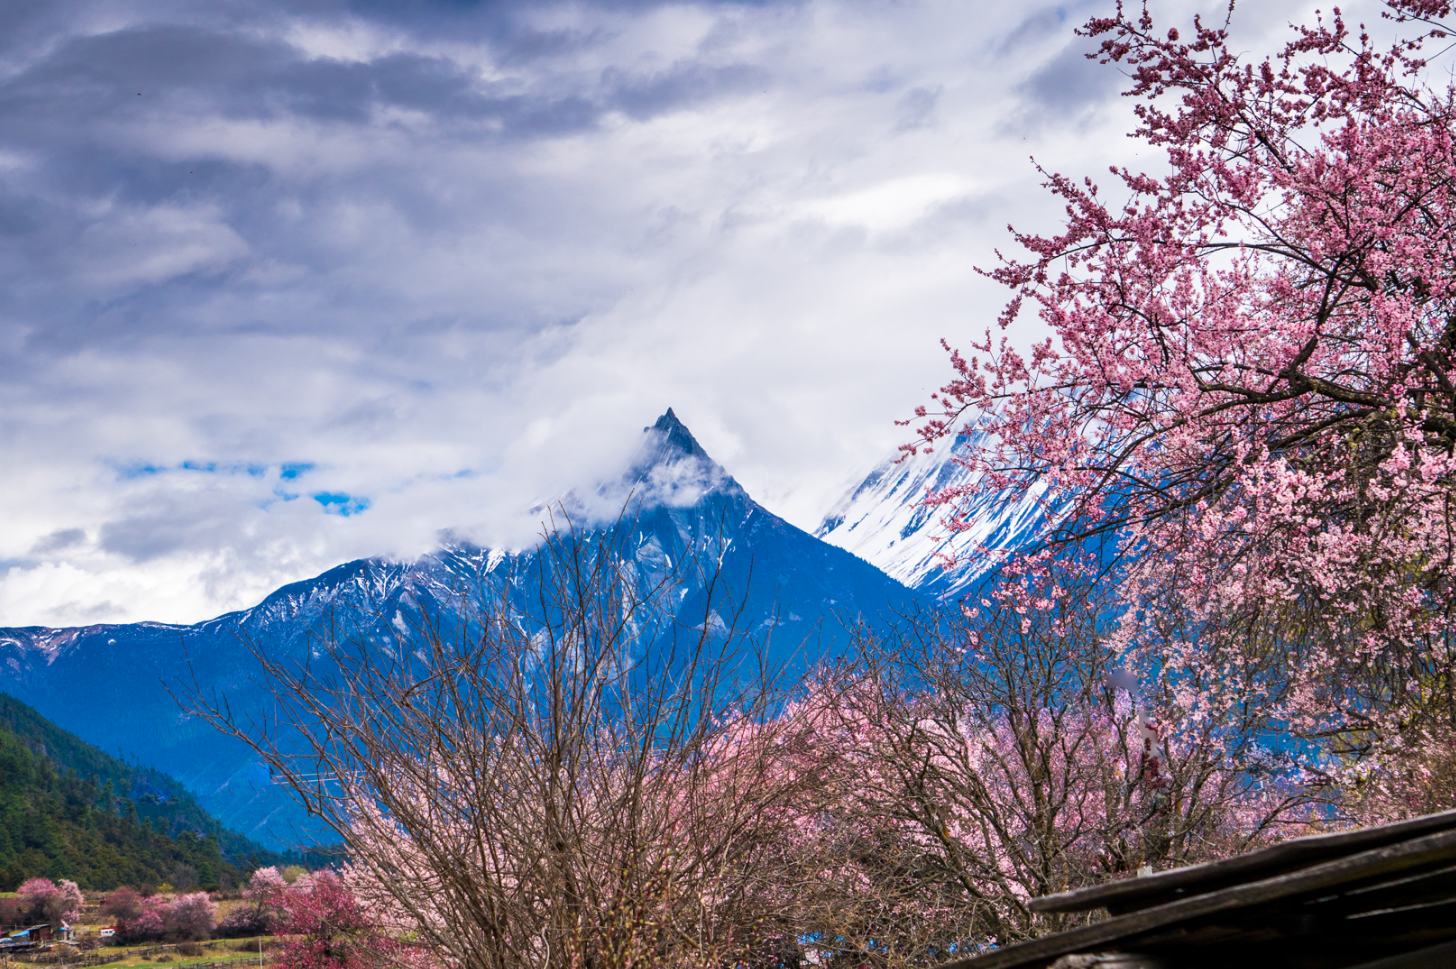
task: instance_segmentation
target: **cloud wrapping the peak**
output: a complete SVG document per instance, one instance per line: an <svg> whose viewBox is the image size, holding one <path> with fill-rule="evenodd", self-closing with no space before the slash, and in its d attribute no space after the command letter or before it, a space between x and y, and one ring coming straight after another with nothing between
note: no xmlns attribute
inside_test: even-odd
<svg viewBox="0 0 1456 969"><path fill-rule="evenodd" d="M1106 4L1020 6L963 0L736 2L452 2L448 0L18 0L0 6L0 369L7 418L0 425L0 625L204 619L356 556L423 554L445 531L491 545L520 546L540 531L533 507L623 474L649 423L671 403L713 456L764 505L810 528L844 488L904 439L896 425L947 375L938 338L961 342L993 321L1003 296L972 270L993 263L1007 224L1048 228L1058 217L1027 157L1082 174L1135 158L1117 72L1084 64L1072 27ZM1252 50L1304 7L1272 2L1250 17ZM672 480L663 491L681 498L706 483Z"/></svg>

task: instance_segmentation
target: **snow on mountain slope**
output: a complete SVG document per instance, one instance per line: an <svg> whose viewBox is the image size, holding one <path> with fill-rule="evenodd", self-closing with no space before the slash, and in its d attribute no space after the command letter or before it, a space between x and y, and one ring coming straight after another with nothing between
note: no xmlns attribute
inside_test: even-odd
<svg viewBox="0 0 1456 969"><path fill-rule="evenodd" d="M1046 519L1035 494L1013 501L1001 493L982 494L970 507L971 529L954 533L942 523L948 510L923 504L928 493L971 481L970 472L953 460L955 454L977 444L973 438L958 438L953 447L918 453L897 463L892 458L879 466L833 507L814 534L823 541L855 554L909 587L943 598L957 595L981 577L995 564L986 551L1013 550L1035 539ZM946 556L957 560L954 566L946 567Z"/></svg>
<svg viewBox="0 0 1456 969"><path fill-rule="evenodd" d="M186 785L214 817L270 847L315 843L320 834L247 747L179 708L168 687L226 697L239 718L266 717L270 699L253 648L282 664L323 662L317 647L337 630L360 643L390 643L385 626L407 635L428 612L434 623L450 622L463 592L534 602L545 576L532 549L511 552L452 542L412 562L362 559L279 589L253 608L189 626L143 623L64 629L0 629L0 688L36 708L42 715L93 743L155 765ZM708 455L670 409L645 433L642 449L622 479L562 499L584 542L614 541L623 577L646 591L664 581L675 563L698 562L706 567L682 569L670 628L693 628L727 614L766 651L768 660L800 672L820 655L842 648L859 625L876 626L933 603L928 597L904 587L864 561L814 538L763 508Z"/></svg>

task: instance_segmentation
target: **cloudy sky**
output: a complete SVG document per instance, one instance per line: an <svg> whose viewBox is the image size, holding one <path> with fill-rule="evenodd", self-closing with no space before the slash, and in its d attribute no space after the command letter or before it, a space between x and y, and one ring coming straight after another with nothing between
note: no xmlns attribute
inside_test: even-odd
<svg viewBox="0 0 1456 969"><path fill-rule="evenodd" d="M1111 3L1040 4L968 0L803 0L732 3L385 0L5 0L0 18L0 625L196 620L254 603L274 587L366 554L418 555L447 527L494 545L528 539L530 505L619 468L645 426L670 405L759 501L805 528L905 437L902 419L947 375L939 338L960 342L993 321L1003 296L973 272L1007 244L1005 224L1052 229L1057 216L1028 158L1080 175L1135 158L1118 71L1087 62L1072 28ZM1255 51L1300 11L1300 4L1264 2L1237 21ZM1185 30L1190 5L1159 4Z"/></svg>

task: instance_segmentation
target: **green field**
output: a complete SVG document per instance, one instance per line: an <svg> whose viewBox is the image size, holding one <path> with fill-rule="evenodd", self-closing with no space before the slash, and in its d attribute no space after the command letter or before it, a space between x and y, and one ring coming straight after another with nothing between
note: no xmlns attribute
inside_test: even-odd
<svg viewBox="0 0 1456 969"><path fill-rule="evenodd" d="M222 962L244 964L258 964L258 952L239 952L236 948L242 940L230 939L201 944L202 953L195 955L182 955L170 949L164 953L139 953L117 961L109 962L98 968L117 967L124 969L164 969ZM102 948L92 954L104 957L108 950ZM265 944L264 960L270 959L271 955Z"/></svg>
<svg viewBox="0 0 1456 969"><path fill-rule="evenodd" d="M161 961L155 956L134 956L117 962L105 963L107 967L123 967L123 969L147 969L151 967L162 969L220 962L257 963L258 954L233 951L229 948L214 952L210 949L202 955L193 957L174 957L167 961Z"/></svg>

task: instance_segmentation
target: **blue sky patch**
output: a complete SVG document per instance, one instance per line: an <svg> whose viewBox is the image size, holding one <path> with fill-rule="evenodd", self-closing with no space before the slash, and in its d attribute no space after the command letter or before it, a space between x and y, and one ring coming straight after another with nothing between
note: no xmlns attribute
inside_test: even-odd
<svg viewBox="0 0 1456 969"><path fill-rule="evenodd" d="M160 465L149 463L115 465L120 480L132 480L144 477L161 475L181 470L206 473L243 474L257 478L265 477L271 465L254 462L221 465L217 462L187 459L176 465ZM283 480L293 480L317 467L313 462L287 462L275 466L279 469L279 478Z"/></svg>
<svg viewBox="0 0 1456 969"><path fill-rule="evenodd" d="M125 466L119 469L119 477L124 480L128 480L160 474L168 469L149 464Z"/></svg>
<svg viewBox="0 0 1456 969"><path fill-rule="evenodd" d="M327 514L334 514L346 517L365 511L370 507L371 503L367 497L357 497L342 493L319 492L313 495L314 500L320 503Z"/></svg>

